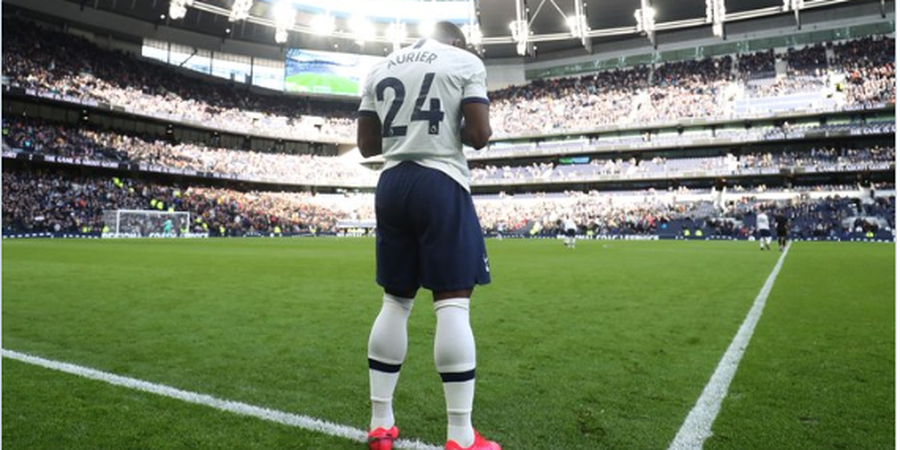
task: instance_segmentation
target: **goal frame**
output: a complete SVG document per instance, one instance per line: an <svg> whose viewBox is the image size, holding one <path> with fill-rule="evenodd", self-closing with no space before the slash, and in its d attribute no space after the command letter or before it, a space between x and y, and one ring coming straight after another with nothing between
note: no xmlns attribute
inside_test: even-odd
<svg viewBox="0 0 900 450"><path fill-rule="evenodd" d="M104 211L104 219L109 214L115 213L115 221L113 231L115 237L122 237L122 232L121 227L123 214L144 215L148 217L161 217L165 216L176 217L184 217L183 226L189 229L191 222L191 214L187 211L148 210L122 209L108 210ZM181 233L179 228L178 234L168 237L178 237ZM113 224L104 223L104 225L109 226ZM151 236L137 236L142 238Z"/></svg>

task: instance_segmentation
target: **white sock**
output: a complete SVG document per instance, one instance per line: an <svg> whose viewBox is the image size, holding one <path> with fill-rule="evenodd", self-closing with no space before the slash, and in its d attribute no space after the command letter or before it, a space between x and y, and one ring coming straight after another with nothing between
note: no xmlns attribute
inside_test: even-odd
<svg viewBox="0 0 900 450"><path fill-rule="evenodd" d="M437 321L434 346L435 365L442 378L448 415L447 439L452 440L464 448L473 445L475 437L471 421L472 404L474 399L476 358L474 337L469 321L469 298L454 298L436 301L434 305Z"/></svg>
<svg viewBox="0 0 900 450"><path fill-rule="evenodd" d="M372 417L370 423L370 431L380 427L388 429L394 425L394 419L392 405L393 394L399 377L400 371L407 349L407 321L413 305L413 299L403 298L385 294L382 308L373 325L369 339L368 348L370 387L370 397L372 404Z"/></svg>

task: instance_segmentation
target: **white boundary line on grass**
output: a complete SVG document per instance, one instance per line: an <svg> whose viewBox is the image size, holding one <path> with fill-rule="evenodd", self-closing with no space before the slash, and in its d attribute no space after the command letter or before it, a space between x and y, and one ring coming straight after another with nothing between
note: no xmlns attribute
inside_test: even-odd
<svg viewBox="0 0 900 450"><path fill-rule="evenodd" d="M791 246L789 242L756 298L748 314L696 403L667 450L702 450L705 440L712 436L711 428L720 410L722 402L727 394L729 386L761 316L769 294Z"/></svg>
<svg viewBox="0 0 900 450"><path fill-rule="evenodd" d="M90 379L200 405L211 407L218 410L256 418L363 443L367 441L367 432L362 430L309 417L270 409L239 402L221 399L208 395L181 390L177 388L113 374L73 364L50 360L1 348L2 357ZM440 450L442 448L420 442L400 439L394 443L395 448L417 450Z"/></svg>

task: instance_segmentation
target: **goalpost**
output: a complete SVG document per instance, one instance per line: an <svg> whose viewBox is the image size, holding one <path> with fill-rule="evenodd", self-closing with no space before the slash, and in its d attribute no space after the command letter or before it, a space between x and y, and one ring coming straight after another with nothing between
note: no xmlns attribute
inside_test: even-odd
<svg viewBox="0 0 900 450"><path fill-rule="evenodd" d="M103 215L104 229L104 237L184 237L190 232L191 218L189 212L175 212L151 210L105 210Z"/></svg>

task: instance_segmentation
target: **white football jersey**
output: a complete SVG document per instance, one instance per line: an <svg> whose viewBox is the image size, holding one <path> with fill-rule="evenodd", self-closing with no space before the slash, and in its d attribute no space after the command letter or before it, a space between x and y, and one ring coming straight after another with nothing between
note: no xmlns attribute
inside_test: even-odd
<svg viewBox="0 0 900 450"><path fill-rule="evenodd" d="M764 213L762 212L757 215L756 219L757 229L762 230L769 230L769 217Z"/></svg>
<svg viewBox="0 0 900 450"><path fill-rule="evenodd" d="M486 84L486 70L481 60L467 51L429 39L421 39L415 44L392 53L384 60L374 65L364 83L359 114L376 114L382 124L382 153L386 161L384 169L388 169L405 161L411 161L444 172L466 189L470 190L470 173L462 148L461 136L462 104L470 102L488 103Z"/></svg>

